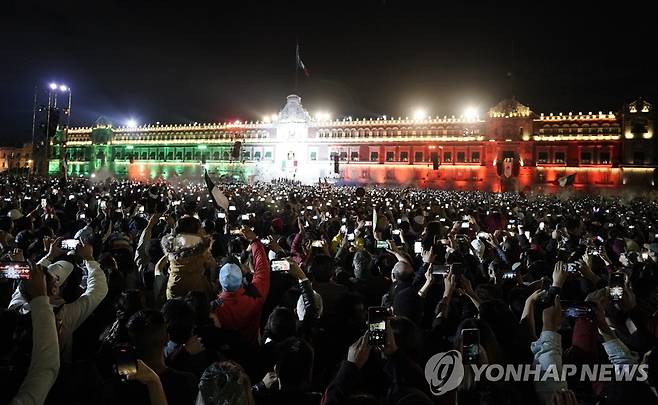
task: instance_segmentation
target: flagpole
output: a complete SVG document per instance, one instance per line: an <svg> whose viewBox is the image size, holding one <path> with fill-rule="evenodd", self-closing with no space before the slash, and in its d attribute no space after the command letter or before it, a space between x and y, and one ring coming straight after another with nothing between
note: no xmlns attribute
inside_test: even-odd
<svg viewBox="0 0 658 405"><path fill-rule="evenodd" d="M299 50L298 39L296 38L295 58L294 65L295 63L294 83L294 93L297 94L298 88L298 69L299 71L298 60Z"/></svg>

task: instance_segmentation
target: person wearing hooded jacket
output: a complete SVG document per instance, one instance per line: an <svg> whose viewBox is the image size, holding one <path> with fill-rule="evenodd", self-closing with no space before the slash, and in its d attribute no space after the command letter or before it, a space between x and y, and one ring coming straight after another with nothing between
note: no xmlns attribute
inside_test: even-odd
<svg viewBox="0 0 658 405"><path fill-rule="evenodd" d="M184 297L189 291L202 291L208 293L213 291L206 275L206 271L216 266L215 260L210 254L210 245L208 240L200 235L201 225L198 219L189 216L185 216L179 219L172 234L163 237L161 242L165 257L169 264L169 272L166 293L167 299L179 298Z"/></svg>

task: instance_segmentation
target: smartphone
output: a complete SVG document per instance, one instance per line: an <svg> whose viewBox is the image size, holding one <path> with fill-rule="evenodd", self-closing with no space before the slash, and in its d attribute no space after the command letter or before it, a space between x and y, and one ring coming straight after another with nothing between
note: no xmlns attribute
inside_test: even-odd
<svg viewBox="0 0 658 405"><path fill-rule="evenodd" d="M249 220L250 218L249 214L245 214L241 215L241 220Z"/></svg>
<svg viewBox="0 0 658 405"><path fill-rule="evenodd" d="M41 200L41 207L44 208L47 206L47 199L43 198Z"/></svg>
<svg viewBox="0 0 658 405"><path fill-rule="evenodd" d="M531 239L530 236L530 232L528 231L524 231L524 236L525 234L526 239L530 240Z"/></svg>
<svg viewBox="0 0 658 405"><path fill-rule="evenodd" d="M79 216L79 219L86 219L86 214L82 213L84 214L80 214Z"/></svg>
<svg viewBox="0 0 658 405"><path fill-rule="evenodd" d="M228 209L230 211L235 211L236 209L236 207L234 206L229 206Z"/></svg>
<svg viewBox="0 0 658 405"><path fill-rule="evenodd" d="M122 201L118 201L117 203L117 207L120 208L122 207Z"/></svg>
<svg viewBox="0 0 658 405"><path fill-rule="evenodd" d="M571 262L573 263L567 263L567 272L570 273L575 273L579 271L580 271L581 266L580 263L576 262Z"/></svg>
<svg viewBox="0 0 658 405"><path fill-rule="evenodd" d="M371 221L365 221L365 226L372 226L373 224L373 222Z"/></svg>
<svg viewBox="0 0 658 405"><path fill-rule="evenodd" d="M592 302L584 301L561 301L562 313L564 317L575 318L580 318L587 317L591 318L595 317L594 306Z"/></svg>
<svg viewBox="0 0 658 405"><path fill-rule="evenodd" d="M290 269L290 263L286 260L273 260L271 263L271 271L283 272L291 270Z"/></svg>
<svg viewBox="0 0 658 405"><path fill-rule="evenodd" d="M114 348L114 367L116 374L120 376L123 381L127 381L127 377L137 374L137 357L133 346L121 345Z"/></svg>
<svg viewBox="0 0 658 405"><path fill-rule="evenodd" d="M432 274L435 275L439 275L444 276L446 275L448 271L448 267L446 265L438 264L433 264L432 267Z"/></svg>
<svg viewBox="0 0 658 405"><path fill-rule="evenodd" d="M175 201L172 201L172 206L175 206L180 205L181 201L179 200Z"/></svg>
<svg viewBox="0 0 658 405"><path fill-rule="evenodd" d="M610 281L609 285L610 297L613 301L618 301L622 299L623 295L623 291L625 283L625 277L624 273L620 272L615 272L610 274Z"/></svg>
<svg viewBox="0 0 658 405"><path fill-rule="evenodd" d="M463 362L466 364L473 364L478 362L479 356L480 334L479 329L475 328L466 328L461 331L463 354Z"/></svg>
<svg viewBox="0 0 658 405"><path fill-rule="evenodd" d="M234 235L240 235L242 234L241 229L231 229L230 231L230 235L236 236Z"/></svg>
<svg viewBox="0 0 658 405"><path fill-rule="evenodd" d="M368 307L368 341L371 346L383 346L385 342L386 320L387 311L385 307Z"/></svg>
<svg viewBox="0 0 658 405"><path fill-rule="evenodd" d="M504 278L502 279L512 279L516 277L516 273L514 272L505 272L502 277Z"/></svg>
<svg viewBox="0 0 658 405"><path fill-rule="evenodd" d="M349 233L351 234L347 234L348 241L353 241L355 240L355 236L354 233Z"/></svg>
<svg viewBox="0 0 658 405"><path fill-rule="evenodd" d="M470 227L470 223L468 222L462 222L461 227L461 229L469 229Z"/></svg>
<svg viewBox="0 0 658 405"><path fill-rule="evenodd" d="M392 230L392 235L400 235L400 231L399 229L396 229Z"/></svg>
<svg viewBox="0 0 658 405"><path fill-rule="evenodd" d="M262 239L260 240L262 244L263 242L263 245L269 245L270 241L269 239Z"/></svg>
<svg viewBox="0 0 658 405"><path fill-rule="evenodd" d="M316 240L312 241L312 247L316 247L321 248L323 245L323 241L321 240Z"/></svg>
<svg viewBox="0 0 658 405"><path fill-rule="evenodd" d="M387 241L377 241L376 246L376 248L381 249L389 248L387 247L389 246Z"/></svg>
<svg viewBox="0 0 658 405"><path fill-rule="evenodd" d="M101 200L100 203L100 208L102 209L106 209L107 206L107 202L105 200ZM143 212L143 208L142 206L142 210Z"/></svg>
<svg viewBox="0 0 658 405"><path fill-rule="evenodd" d="M450 266L450 271L453 275L458 276L460 276L464 274L464 265L461 263L452 263Z"/></svg>
<svg viewBox="0 0 658 405"><path fill-rule="evenodd" d="M70 251L75 250L80 242L79 240L75 239L65 239L61 241L61 248L64 250Z"/></svg>
<svg viewBox="0 0 658 405"><path fill-rule="evenodd" d="M226 218L226 214L222 212L219 212L217 215L218 218Z"/></svg>
<svg viewBox="0 0 658 405"><path fill-rule="evenodd" d="M30 277L30 267L28 263L24 262L0 262L0 279L21 280L28 280Z"/></svg>
<svg viewBox="0 0 658 405"><path fill-rule="evenodd" d="M540 222L539 225L539 229L543 231L545 228L545 224L544 222Z"/></svg>
<svg viewBox="0 0 658 405"><path fill-rule="evenodd" d="M306 209L309 210L313 210L313 206L307 206Z"/></svg>
<svg viewBox="0 0 658 405"><path fill-rule="evenodd" d="M342 218L341 222L344 224L347 222L347 218Z"/></svg>
<svg viewBox="0 0 658 405"><path fill-rule="evenodd" d="M414 244L414 253L417 254L421 254L422 252L422 242L420 241L416 241Z"/></svg>

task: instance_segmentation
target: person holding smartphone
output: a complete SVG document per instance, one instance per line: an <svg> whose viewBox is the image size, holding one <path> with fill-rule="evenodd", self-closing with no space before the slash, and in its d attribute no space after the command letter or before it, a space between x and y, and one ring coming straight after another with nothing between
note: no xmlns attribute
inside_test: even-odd
<svg viewBox="0 0 658 405"><path fill-rule="evenodd" d="M258 343L261 313L270 288L270 267L268 258L262 243L254 232L248 226L241 229L242 237L250 243L252 261L248 265L253 268L253 275L251 284L258 294L246 294L243 284L243 268L232 260L226 260L219 269L219 280L222 290L217 296L219 305L213 311L213 315L224 328L237 331L245 340L250 347L256 347ZM245 269L246 273L250 269Z"/></svg>
<svg viewBox="0 0 658 405"><path fill-rule="evenodd" d="M50 303L47 291L47 285L44 270L41 266L30 264L30 277L23 282L24 291L31 310L32 338L32 350L29 369L18 390L11 400L9 404L43 404L58 375L60 367L60 358L57 327L54 313ZM6 386L2 391L10 390L15 387ZM0 399L4 398L3 394Z"/></svg>
<svg viewBox="0 0 658 405"><path fill-rule="evenodd" d="M73 302L67 302L63 299L62 294L69 276L74 271L73 264L68 261L58 259L67 253L61 249L61 242L63 238L58 238L50 242L48 254L39 261L38 265L46 268L48 291L51 304L57 308L57 318L59 325L59 345L61 349L62 361L68 363L72 362L73 340L73 333L91 314L107 294L108 290L106 277L99 264L94 258L93 247L87 243L80 242L74 251L83 261L84 268L87 274L87 284L84 293ZM13 295L8 309L15 309L24 312L30 312L31 308L19 285Z"/></svg>

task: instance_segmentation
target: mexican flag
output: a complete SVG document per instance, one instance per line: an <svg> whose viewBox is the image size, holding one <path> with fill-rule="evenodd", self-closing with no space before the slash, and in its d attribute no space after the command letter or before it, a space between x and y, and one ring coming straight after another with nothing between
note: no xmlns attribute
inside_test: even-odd
<svg viewBox="0 0 658 405"><path fill-rule="evenodd" d="M566 186L574 184L576 175L576 173L572 173L574 174L567 175L557 179L556 182L560 187L566 187Z"/></svg>
<svg viewBox="0 0 658 405"><path fill-rule="evenodd" d="M297 67L303 71L306 77L309 77L310 75L309 71L306 67L301 59L299 49L299 44L296 44L296 59Z"/></svg>
<svg viewBox="0 0 658 405"><path fill-rule="evenodd" d="M212 199L216 206L222 208L227 213L229 202L227 198L224 194L214 183L210 178L207 170L205 170L204 177L209 193Z"/></svg>

